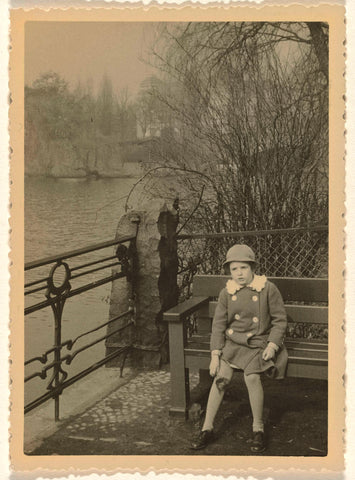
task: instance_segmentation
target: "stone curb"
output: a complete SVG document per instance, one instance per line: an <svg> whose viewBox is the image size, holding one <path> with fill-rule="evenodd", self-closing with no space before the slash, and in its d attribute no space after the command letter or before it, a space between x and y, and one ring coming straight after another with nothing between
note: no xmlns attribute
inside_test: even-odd
<svg viewBox="0 0 355 480"><path fill-rule="evenodd" d="M55 423L54 416L54 404L53 399L49 401L25 415L24 424L24 451L27 455L40 446L44 439L52 435L67 422L72 417L80 414L95 404L120 387L124 385L138 374L134 369L128 367L124 369L123 378L119 376L120 372L120 368L102 368L90 374L82 380L66 389L61 396L60 401L60 420Z"/></svg>

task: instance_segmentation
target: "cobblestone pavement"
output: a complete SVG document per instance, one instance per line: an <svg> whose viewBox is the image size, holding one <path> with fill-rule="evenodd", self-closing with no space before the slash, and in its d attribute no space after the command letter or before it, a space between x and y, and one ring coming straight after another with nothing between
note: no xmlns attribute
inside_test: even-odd
<svg viewBox="0 0 355 480"><path fill-rule="evenodd" d="M68 438L77 438L80 433L103 437L108 441L116 441L118 436L122 430L122 426L138 422L143 425L148 424L154 424L154 420L160 413L165 414L169 406L170 396L170 373L165 371L153 371L151 372L138 374L134 379L114 392L83 414L75 419L73 423L66 426L68 434ZM192 388L198 384L198 375L193 375L190 380Z"/></svg>
<svg viewBox="0 0 355 480"><path fill-rule="evenodd" d="M202 412L197 403L192 409L192 419L187 422L183 420L169 417L170 393L170 375L168 371L144 371L109 395L81 414L67 420L57 432L45 440L39 448L28 453L34 455L194 455L201 455L201 451L196 452L189 449L190 441L200 428L204 405L202 401ZM319 456L326 455L327 445L327 382L308 380L287 379L282 382L264 380L268 441L268 450L263 455L296 455ZM250 455L249 439L252 420L245 385L237 378L226 393L215 423L216 440L203 451L203 455ZM191 375L190 382L192 388L198 384L198 375Z"/></svg>

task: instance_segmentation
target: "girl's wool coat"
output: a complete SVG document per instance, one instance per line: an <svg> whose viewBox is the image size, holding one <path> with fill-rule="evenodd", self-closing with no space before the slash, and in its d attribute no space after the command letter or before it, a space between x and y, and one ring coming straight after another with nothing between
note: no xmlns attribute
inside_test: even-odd
<svg viewBox="0 0 355 480"><path fill-rule="evenodd" d="M284 340L287 324L287 317L282 298L278 288L264 276L254 275L253 281L248 285L243 287L233 280L229 280L220 293L212 325L211 350L221 350L223 359L234 367L244 370L245 374L264 372L275 378L284 378L287 362L287 352L284 344ZM270 341L279 347L276 358L266 361L262 360L262 353Z"/></svg>

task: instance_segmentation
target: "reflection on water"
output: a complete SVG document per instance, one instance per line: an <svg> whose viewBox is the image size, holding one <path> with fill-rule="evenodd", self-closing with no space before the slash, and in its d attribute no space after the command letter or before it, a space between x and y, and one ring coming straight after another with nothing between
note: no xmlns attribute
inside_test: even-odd
<svg viewBox="0 0 355 480"><path fill-rule="evenodd" d="M135 179L103 179L95 180L77 179L25 178L25 261L27 262L114 238L117 222L123 212L124 197L129 191ZM107 284L67 300L64 308L62 320L62 340L72 338L108 320L109 297L111 285ZM25 359L37 356L53 345L54 335L54 320L51 308L47 308L25 316ZM70 365L63 368L73 374L104 356L104 342L101 343L76 357ZM28 382L25 388L25 404L43 391L50 378L50 371L46 380L35 379ZM86 343L105 334L105 327L94 335L87 336L77 342L74 348L79 348ZM44 292L33 294L31 301L26 297L26 305L31 304L44 299ZM35 362L26 368L26 375L41 368L42 364ZM26 272L26 282L38 277L39 272ZM41 267L40 276L48 275L49 267ZM68 264L75 265L75 259ZM68 352L64 348L63 355ZM84 277L86 281L91 280Z"/></svg>
<svg viewBox="0 0 355 480"><path fill-rule="evenodd" d="M117 220L122 213L124 201L122 199L129 191L135 180L129 179L106 179L92 180L72 179L26 178L25 183L25 261L35 260L44 256L55 254L64 250L68 250L114 237Z"/></svg>

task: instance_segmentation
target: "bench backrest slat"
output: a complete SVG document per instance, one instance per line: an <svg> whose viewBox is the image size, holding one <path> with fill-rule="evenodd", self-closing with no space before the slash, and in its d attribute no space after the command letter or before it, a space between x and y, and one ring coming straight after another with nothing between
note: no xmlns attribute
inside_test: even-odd
<svg viewBox="0 0 355 480"><path fill-rule="evenodd" d="M323 306L315 306L293 305L285 305L286 310L288 317L288 322L299 322L315 324L317 323L324 324L328 324L328 308ZM217 303L216 301L211 301L209 304L209 308L208 317L213 318ZM202 315L204 318L206 315L206 309L203 310Z"/></svg>
<svg viewBox="0 0 355 480"><path fill-rule="evenodd" d="M324 278L317 278L313 279L305 278L298 278L268 277L279 289L285 302L291 301L310 302L328 302L328 279ZM225 286L226 282L230 277L222 275L195 275L193 282L193 294L199 296L206 296L217 297L222 288Z"/></svg>

